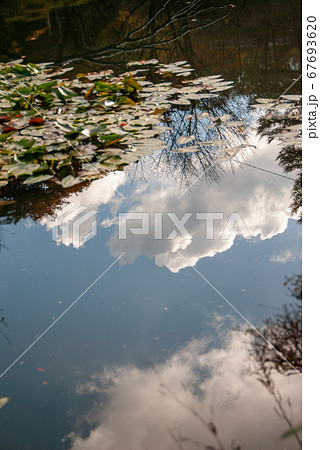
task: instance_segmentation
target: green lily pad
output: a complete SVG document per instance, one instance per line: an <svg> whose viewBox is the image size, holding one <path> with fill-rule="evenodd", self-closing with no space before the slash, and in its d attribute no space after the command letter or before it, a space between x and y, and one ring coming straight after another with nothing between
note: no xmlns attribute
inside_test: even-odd
<svg viewBox="0 0 320 450"><path fill-rule="evenodd" d="M21 139L18 143L18 145L26 149L28 149L32 147L36 141L36 139Z"/></svg>

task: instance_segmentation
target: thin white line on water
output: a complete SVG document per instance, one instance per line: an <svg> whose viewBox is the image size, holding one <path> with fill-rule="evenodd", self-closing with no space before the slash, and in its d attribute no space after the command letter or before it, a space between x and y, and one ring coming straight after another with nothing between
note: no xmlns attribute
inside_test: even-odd
<svg viewBox="0 0 320 450"><path fill-rule="evenodd" d="M86 293L87 292L96 284L96 282L100 280L116 263L125 253L124 251L107 269L102 272L99 276L81 295L56 319L54 321L26 350L22 353L20 355L12 364L8 366L6 370L0 375L0 379L1 378L20 360L38 341L57 323Z"/></svg>
<svg viewBox="0 0 320 450"><path fill-rule="evenodd" d="M276 349L261 333L239 310L225 297L216 288L193 266L191 264L179 251L177 253L181 256L198 275L229 305L252 329L264 339L267 343L284 361L288 363L291 368L301 376L303 375L283 356L283 354Z"/></svg>

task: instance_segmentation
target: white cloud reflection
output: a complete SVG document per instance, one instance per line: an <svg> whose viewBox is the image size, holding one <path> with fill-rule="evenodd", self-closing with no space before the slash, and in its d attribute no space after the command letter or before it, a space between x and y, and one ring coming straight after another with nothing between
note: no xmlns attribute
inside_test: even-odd
<svg viewBox="0 0 320 450"><path fill-rule="evenodd" d="M229 218L232 213L239 213L244 223L252 237L258 236L262 239L268 239L286 230L290 216L289 206L292 181L251 168L237 168L235 174L230 174L223 178L220 183L210 187L200 181L194 184L191 190L178 199L180 194L177 190L176 183L171 183L157 189L151 189L138 194L133 191L125 210L132 212L149 212L151 235L136 235L128 234L127 240L119 240L117 229L107 243L111 253L114 257L118 257L123 251L127 252L121 260L121 264L133 263L138 257L144 255L155 258L155 263L159 266L166 266L171 272L176 272L185 267L196 264L199 259L217 254L228 250L233 245L236 235L232 235L227 239L221 240L220 235L224 229ZM249 163L281 174L281 171L275 160L279 150L277 143L268 144L264 139L256 143L257 148ZM193 238L188 240L180 236L173 240L166 239L172 230L172 223L166 213L173 212L180 218L187 212L194 214L187 223L187 229ZM220 212L224 214L224 220L215 220L215 232L214 239L210 240L206 239L205 220L194 220L196 212ZM154 240L154 215L157 211L164 214L163 224L164 240ZM181 252L185 259L181 258Z"/></svg>
<svg viewBox="0 0 320 450"><path fill-rule="evenodd" d="M239 213L251 236L267 239L285 231L290 217L289 207L292 184L290 180L247 167L235 167L235 174L228 174L217 184L210 186L200 181L196 182L189 191L179 199L182 192L178 190L176 180L169 182L167 179L149 187L138 181L130 185L127 172L119 172L95 181L86 189L69 197L67 203L73 202L94 210L105 204L111 205L111 215L101 221L101 226L106 228L111 227L111 236L107 243L112 256L117 257L126 251L119 264L133 263L138 257L144 255L155 259L156 265L166 267L173 272L177 272L182 268L195 265L200 259L224 252L231 248L237 235L237 231L224 240L219 237L232 213ZM150 235L133 235L129 232L126 240L118 240L118 216L119 212L149 212L150 228ZM268 144L264 138L258 141L256 137L253 141L257 148L247 161L251 164L281 174L281 170L275 160L280 148L276 142ZM185 226L193 239L186 239L179 234L172 240L166 238L175 228L167 213L173 213L180 219L186 213L193 213ZM196 213L211 213L213 212L223 213L225 219L214 221L214 239L206 239L206 220L196 220ZM154 213L163 213L163 239L154 240ZM113 193L122 185L127 193L126 201ZM51 230L54 223L53 218L43 218L41 224ZM70 239L64 238L63 245L69 245L73 242L72 235Z"/></svg>
<svg viewBox="0 0 320 450"><path fill-rule="evenodd" d="M204 340L194 340L164 363L153 368L141 369L131 366L122 366L106 367L103 372L94 376L91 382L78 388L78 393L99 392L103 401L89 413L86 420L97 425L87 438L82 438L78 432L72 432L72 450L173 450L178 448L171 438L168 429L173 430L178 435L200 441L207 445L216 445L215 439L201 422L188 409L177 402L171 394L163 396L160 392L162 383L169 388L181 401L194 409L208 422L212 420L226 449L230 449L233 438L243 450L298 449L294 437L282 442L279 437L289 426L274 413L274 399L256 378L248 373L248 348L239 332L231 332L224 348L215 350ZM296 424L300 423L301 407L301 377L294 375L289 377L277 375L274 379L276 387L281 393L286 408L288 408L287 399L290 398L292 413L292 422ZM184 443L183 448L187 450L200 448L194 444Z"/></svg>
<svg viewBox="0 0 320 450"><path fill-rule="evenodd" d="M299 255L288 249L276 255L274 255L270 257L270 261L273 262L281 264L287 264L288 262L292 262L296 260L299 256Z"/></svg>
<svg viewBox="0 0 320 450"><path fill-rule="evenodd" d="M117 210L121 199L121 198L115 194L118 188L125 183L126 175L124 172L114 172L103 178L93 181L88 188L69 196L63 204L65 206L73 203L79 207L83 206L88 208L89 211L93 210L94 211L99 209L102 205L111 204L113 209ZM74 237L72 233L60 233L57 244L62 244L66 246L75 245ZM40 219L40 224L46 227L47 231L52 231L55 226L55 217L48 216Z"/></svg>

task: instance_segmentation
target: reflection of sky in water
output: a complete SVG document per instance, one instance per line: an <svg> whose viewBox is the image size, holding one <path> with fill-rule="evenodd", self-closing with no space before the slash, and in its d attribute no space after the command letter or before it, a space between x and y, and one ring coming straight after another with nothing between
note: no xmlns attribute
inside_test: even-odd
<svg viewBox="0 0 320 450"><path fill-rule="evenodd" d="M99 209L100 234L106 236L107 246L114 257L119 257L125 250L126 254L121 259L120 264L132 263L140 256L144 255L155 258L155 262L159 267L164 266L173 272L178 272L181 268L191 266L204 257L222 253L231 248L239 231L233 228L232 233L226 233L221 240L221 236L233 212L239 214L252 238L269 239L286 230L290 216L289 207L292 181L251 168L236 167L234 175L228 171L219 183L211 187L193 177L189 191L184 185L179 191L174 180L170 181L166 178L161 178L161 164L159 171L160 176L150 175L146 182L137 182L138 175L132 184L131 179L127 181L124 173L111 175L106 179L96 181L86 190L69 198L68 201L94 209ZM271 171L282 173L275 161L279 148L276 143L267 145L265 140L255 140L256 149L247 153L250 164ZM119 239L118 214L126 212L149 213L149 234L137 235L130 232L129 227L140 228L141 224L128 222L127 239ZM175 239L167 239L175 228L167 213L174 213L180 220L186 212L191 215L185 227L192 239L185 239L179 232ZM223 220L214 220L214 239L206 239L206 221L195 218L197 213L223 213ZM163 239L155 239L155 214L161 213L163 218ZM53 225L53 219L43 219L42 223L50 230ZM72 237L67 235L63 243L72 246ZM124 197L112 198L114 188ZM275 254L273 260L277 260Z"/></svg>
<svg viewBox="0 0 320 450"><path fill-rule="evenodd" d="M9 396L11 401L0 411L0 448L53 450L67 448L62 438L73 437L73 450L174 450L178 448L168 431L219 447L200 422L173 398L159 394L161 380L182 401L193 407L204 419L213 421L226 449L232 448L232 438L244 450L297 449L294 437L281 442L280 436L289 426L273 412L274 399L258 381L247 373L249 336L233 329L245 322L190 266L195 266L253 325L261 325L263 320L293 300L284 286L285 277L301 272L301 227L290 218L291 181L250 167L227 164L218 184L197 183L179 199L186 181L192 183L173 154L163 152L160 160L149 158L130 173L120 172L94 182L81 193L70 196L68 200L98 211L98 234L78 250L73 248L71 237L63 237L59 246L51 239L52 221L48 216L36 224L25 220L1 227L0 237L5 246L0 256L1 307L8 327L0 321L1 373L125 250L125 255L78 302L1 380L0 397ZM207 119L187 121L192 107L194 116L207 111L212 115L231 114L233 120L253 121L257 112L248 111L253 96L279 96L297 75L299 55L295 37L296 16L283 6L281 11L273 5L268 22L259 7L252 13L250 8L231 8L234 18L192 34L169 51L167 58L188 59L200 74L222 73L224 78L237 81L240 96L233 90L213 101L205 100L170 113L176 136L166 135L167 143L176 147L175 137L192 134L203 141L217 138L217 130ZM41 17L26 9L23 15L31 13L36 22L19 22L21 32L16 45L30 59L45 60L88 51L93 46L115 45L118 19L123 19L129 6L128 32L135 30L135 37L143 36L140 20L141 11L135 4L103 5L80 1L81 7L58 8L49 15L52 1L40 8ZM174 212L179 218L186 212L222 212L226 220L215 222L215 239L205 240L204 222L191 219L186 226L193 239L155 240L148 236L130 235L126 241L118 241L117 214L125 211ZM257 146L236 156L255 166L281 173L275 159L280 149L275 142L269 145L249 136L249 143ZM290 398L293 424L300 423L300 377L274 375L275 385L285 402ZM223 241L218 237L232 212L238 212L253 237L249 241L236 234ZM200 26L198 7L205 7L205 20L214 19L206 2L191 2L196 21L175 28ZM4 48L10 48L16 8L3 28ZM139 53L126 53L123 58L150 57L141 53L141 42L137 39ZM243 138L229 130L228 142L243 143ZM35 41L26 38L34 27L42 32ZM157 6L142 2L142 17ZM167 8L168 15L177 8L190 8L183 3L171 2L174 8ZM153 48L154 57L165 58L163 48ZM166 236L172 229L171 223L165 215L164 230ZM185 442L184 450L196 450L198 446ZM208 180L216 179L216 173L208 171ZM270 35L275 35L272 45L267 45ZM114 195L115 188L124 196Z"/></svg>
<svg viewBox="0 0 320 450"><path fill-rule="evenodd" d="M207 435L192 417L171 400L157 395L157 377L148 367L148 360L159 365L160 374L176 392L206 414L214 407L216 423L226 439L236 438L244 448L284 448L277 439L287 425L278 420L273 411L272 399L253 377L241 376L246 359L241 341L229 329L243 321L187 264L178 251L193 265L251 322L258 324L282 304L291 300L283 286L285 276L300 272L300 226L290 219L288 208L292 183L287 179L246 167L227 174L220 183L210 187L200 181L177 201L180 194L173 182L154 176L143 182L119 173L95 182L82 193L72 195L68 200L98 210L98 234L77 251L68 243L58 246L51 239L51 221L43 218L41 225L26 221L3 227L4 249L1 264L2 306L8 326L4 331L11 344L1 334L2 348L1 367L6 368L57 317L125 250L126 255L53 327L2 379L2 392L11 397L2 420L7 434L3 439L25 449L25 442L33 442L35 432L41 448L59 448L61 438L73 429L81 414L92 407L92 396L75 396L76 385L86 385L91 375L101 382L101 392L94 395L100 406L86 417L99 426L86 442L77 437L74 449L173 448L165 426L177 427L185 435L205 441ZM250 241L234 235L224 242L217 237L224 221L217 221L215 239L206 240L202 221L191 221L188 229L193 239L186 243L183 239L155 241L147 236L131 236L125 241L118 241L115 220L119 211L140 211L175 212L179 218L186 212L222 212L226 216L238 211L253 237ZM248 160L251 164L281 173L275 161L279 147L260 141ZM295 415L299 410L299 376L276 380L284 396L290 395ZM194 386L197 382L196 366L201 371L215 375L200 380L200 398L181 388L180 381ZM16 439L11 425L18 421L24 424ZM111 184L126 197L114 196ZM212 340L209 347L202 348L203 338Z"/></svg>
<svg viewBox="0 0 320 450"><path fill-rule="evenodd" d="M151 448L155 450L177 448L169 432L203 443L203 447L216 444L216 439L190 409L194 410L207 422L212 421L216 427L220 438L227 449L233 439L243 449L280 449L289 447L278 439L283 433L284 421L275 419L273 398L256 379L248 374L248 345L241 333L231 332L225 336L223 348L212 348L212 344L205 340L193 340L173 355L164 363L155 367L140 369L133 366L110 366L92 376L89 382L77 387L78 395L99 393L100 403L87 415L86 420L93 420L95 427L89 437L81 438L80 431L72 433L73 444L72 449L78 450L97 449L124 449ZM293 412L292 421L298 422L301 408L300 388L301 380L300 376L284 377L278 375L273 378L284 399L290 397ZM200 447L191 442L182 448L195 449ZM216 316L215 327L221 326L221 316ZM294 442L290 442L290 448L299 448Z"/></svg>

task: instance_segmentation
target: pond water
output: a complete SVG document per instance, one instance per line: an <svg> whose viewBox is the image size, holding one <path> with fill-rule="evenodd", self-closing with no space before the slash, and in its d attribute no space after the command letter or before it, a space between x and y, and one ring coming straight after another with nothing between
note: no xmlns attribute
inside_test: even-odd
<svg viewBox="0 0 320 450"><path fill-rule="evenodd" d="M188 105L173 103L157 125L167 130L160 135L167 148L155 150L124 169L67 189L50 183L27 186L15 183L0 190L0 276L1 282L0 321L0 449L106 449L110 450L219 449L300 449L301 397L301 316L300 309L301 233L299 202L299 137L291 135L299 129L299 120L283 127L274 140L268 139L281 117L274 112L275 123L262 122L267 110L251 107L259 99L276 99L286 93L294 111L299 111L300 79L300 1L242 1L232 4L195 1L26 1L14 0L0 5L0 54L3 62L25 56L27 61L37 63L51 61L74 68L68 76L111 68L117 74L128 70L127 62L154 59L164 64L185 60L195 69L189 79L217 75L234 82L231 89L219 92L217 98L190 101ZM211 152L210 143L202 150L176 152L177 148L221 138L239 147L234 154ZM221 117L218 136L208 117ZM148 79L154 81L155 74L152 68ZM180 78L173 83L183 86Z"/></svg>

